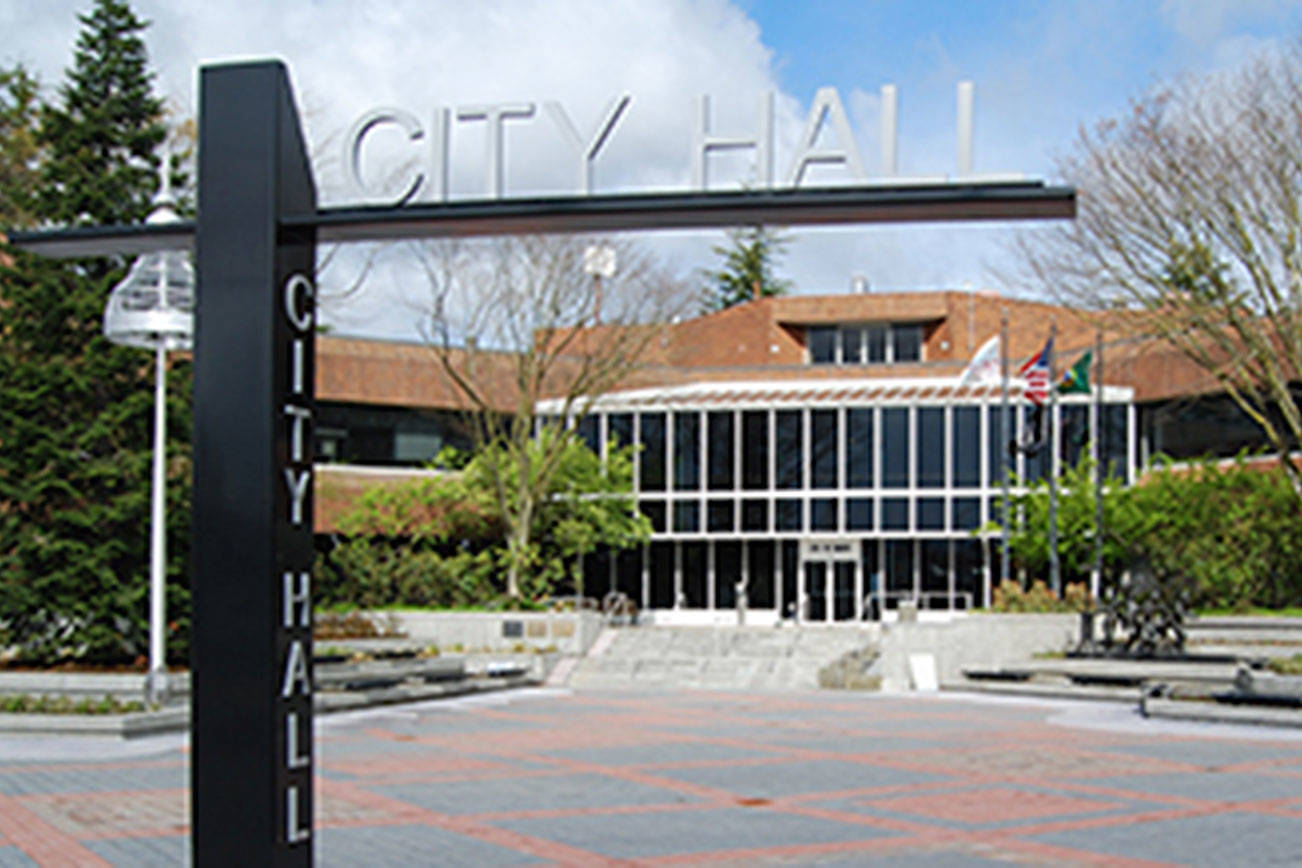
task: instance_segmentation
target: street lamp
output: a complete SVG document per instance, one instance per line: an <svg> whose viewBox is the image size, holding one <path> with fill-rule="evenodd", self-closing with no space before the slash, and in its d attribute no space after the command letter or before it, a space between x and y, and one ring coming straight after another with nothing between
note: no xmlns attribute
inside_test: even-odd
<svg viewBox="0 0 1302 868"><path fill-rule="evenodd" d="M193 344L193 314L195 294L195 278L188 251L174 250L147 254L136 260L125 279L113 288L104 315L104 335L115 344L155 350L156 357L150 585L150 642L149 669L145 684L146 699L151 705L163 702L167 695L164 634L165 604L165 487L166 353L170 350L190 350ZM146 224L159 225L178 221L164 163L162 184Z"/></svg>
<svg viewBox="0 0 1302 868"><path fill-rule="evenodd" d="M583 263L584 272L593 277L594 289L594 309L593 316L595 325L601 325L602 289L602 281L613 277L616 272L616 250L610 245L591 245L584 250Z"/></svg>

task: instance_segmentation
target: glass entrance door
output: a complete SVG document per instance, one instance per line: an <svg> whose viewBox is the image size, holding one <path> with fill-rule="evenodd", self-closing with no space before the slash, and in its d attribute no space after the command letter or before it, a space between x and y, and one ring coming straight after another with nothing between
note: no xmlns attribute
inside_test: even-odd
<svg viewBox="0 0 1302 868"><path fill-rule="evenodd" d="M812 622L821 622L827 620L828 609L827 600L828 564L822 561L809 561L804 564L805 578L805 586L806 620Z"/></svg>
<svg viewBox="0 0 1302 868"><path fill-rule="evenodd" d="M855 566L853 562L838 561L833 564L833 618L838 621L853 620L855 616Z"/></svg>

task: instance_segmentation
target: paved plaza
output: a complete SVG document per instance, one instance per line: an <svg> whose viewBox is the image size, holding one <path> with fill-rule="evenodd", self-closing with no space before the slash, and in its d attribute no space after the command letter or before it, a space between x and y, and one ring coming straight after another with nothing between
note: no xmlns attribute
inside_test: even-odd
<svg viewBox="0 0 1302 868"><path fill-rule="evenodd" d="M954 695L907 697L831 692L770 694L684 692L636 693L536 690L320 719L318 723L317 862L322 865L718 864L949 865L994 863L1259 865L1297 864L1302 857L1302 736L1290 732L1143 721L1125 706L982 699ZM126 743L44 738L0 741L0 865L174 865L187 863L187 753L183 737L165 737Z"/></svg>

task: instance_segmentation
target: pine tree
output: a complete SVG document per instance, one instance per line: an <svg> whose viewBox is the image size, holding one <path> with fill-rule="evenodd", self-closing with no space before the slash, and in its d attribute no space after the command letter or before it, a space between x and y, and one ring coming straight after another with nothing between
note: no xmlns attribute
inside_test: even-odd
<svg viewBox="0 0 1302 868"><path fill-rule="evenodd" d="M110 290L125 274L125 261L52 262L12 251L12 264L0 264L0 647L17 647L27 659L46 662L61 659L129 662L147 650L148 556L153 359L149 353L113 345L101 334L102 315ZM42 107L38 139L43 149L34 216L38 222L60 224L135 222L145 218L155 183L153 149L165 136L160 103L152 94L140 23L124 2L100 0L83 21L73 67L55 105ZM169 644L173 659L182 651L188 626L188 530L190 395L188 363L174 359L169 388L169 569L168 612L179 624Z"/></svg>
<svg viewBox="0 0 1302 868"><path fill-rule="evenodd" d="M711 283L704 292L703 309L707 311L721 310L760 297L783 295L791 289L791 281L777 278L774 265L789 243L789 238L778 231L759 224L731 229L728 234L728 244L714 246L712 251L723 258L723 266L716 270L708 270L704 273Z"/></svg>
<svg viewBox="0 0 1302 868"><path fill-rule="evenodd" d="M140 34L148 25L137 18L124 0L98 0L92 11L78 17L82 24L72 64L59 91L60 105L47 106L42 110L40 140L50 150L43 166L39 197L42 216L58 225L137 223L147 217L156 184L158 162L157 149L167 136L162 101L153 94L145 46Z"/></svg>
<svg viewBox="0 0 1302 868"><path fill-rule="evenodd" d="M38 148L37 141L38 82L22 65L0 70L0 228L29 226L33 220L33 191L36 185Z"/></svg>

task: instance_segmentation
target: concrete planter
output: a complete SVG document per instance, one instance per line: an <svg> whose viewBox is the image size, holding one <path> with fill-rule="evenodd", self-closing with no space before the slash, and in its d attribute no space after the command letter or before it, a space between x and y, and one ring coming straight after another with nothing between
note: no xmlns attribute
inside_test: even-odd
<svg viewBox="0 0 1302 868"><path fill-rule="evenodd" d="M468 651L507 651L522 646L531 650L552 649L564 655L579 655L586 652L602 629L603 619L599 614L591 612L384 612L370 613L379 624L391 624L404 634L411 645L436 645L443 649L459 646Z"/></svg>

